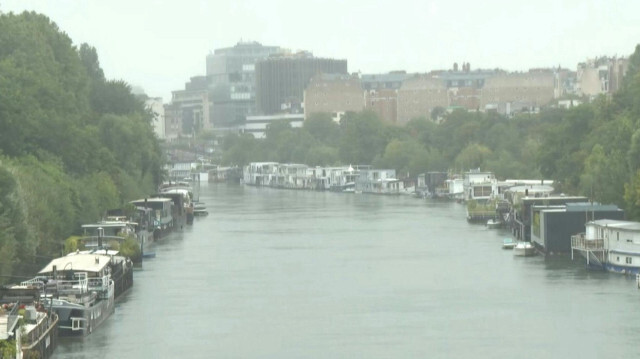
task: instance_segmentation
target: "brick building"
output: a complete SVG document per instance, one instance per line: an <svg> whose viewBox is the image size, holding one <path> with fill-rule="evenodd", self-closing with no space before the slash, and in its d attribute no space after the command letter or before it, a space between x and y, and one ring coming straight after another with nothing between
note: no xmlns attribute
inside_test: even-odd
<svg viewBox="0 0 640 359"><path fill-rule="evenodd" d="M365 107L365 99L359 78L355 75L327 74L318 74L311 79L304 92L304 109L305 119L314 113L331 113L335 119L338 113L353 112L361 112Z"/></svg>

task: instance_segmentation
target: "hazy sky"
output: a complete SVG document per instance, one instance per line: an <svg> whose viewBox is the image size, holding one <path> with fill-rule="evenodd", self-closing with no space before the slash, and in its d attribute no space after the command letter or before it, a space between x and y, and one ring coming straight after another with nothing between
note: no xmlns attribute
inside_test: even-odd
<svg viewBox="0 0 640 359"><path fill-rule="evenodd" d="M577 62L597 56L629 56L640 41L640 0L546 0L524 1L502 0L425 0L421 1L405 0L183 0L177 1L141 0L0 0L0 11L5 13L32 10L46 15L68 34L76 45L86 42L97 48L102 67L108 79L122 79L135 86L140 86L151 96L161 97L168 103L172 90L182 89L191 76L205 74L205 59L207 54L217 48L234 46L238 41L257 41L263 44L312 51L315 56L347 59L349 72L376 73L398 70L417 72L451 68L453 63L470 62L472 69L500 67L509 70L526 70L532 67L560 66L575 69Z"/></svg>

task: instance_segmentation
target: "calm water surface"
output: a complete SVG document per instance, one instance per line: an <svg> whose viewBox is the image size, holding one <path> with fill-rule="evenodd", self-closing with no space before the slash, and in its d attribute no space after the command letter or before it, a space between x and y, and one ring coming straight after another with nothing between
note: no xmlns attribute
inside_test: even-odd
<svg viewBox="0 0 640 359"><path fill-rule="evenodd" d="M414 198L279 190L219 184L202 186L200 199L207 203L210 216L196 219L194 225L166 238L154 246L157 255L134 274L135 285L119 302L113 316L90 336L80 341L62 341L53 358L493 358L636 358L640 356L640 294L633 279L613 274L585 270L583 262L568 258L516 257L501 248L502 238L510 234L466 223L464 206L454 203L431 202Z"/></svg>

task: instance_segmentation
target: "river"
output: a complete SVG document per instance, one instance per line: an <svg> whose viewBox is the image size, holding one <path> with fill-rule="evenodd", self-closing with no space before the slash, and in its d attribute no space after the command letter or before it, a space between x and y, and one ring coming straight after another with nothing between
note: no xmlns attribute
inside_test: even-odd
<svg viewBox="0 0 640 359"><path fill-rule="evenodd" d="M114 315L84 340L61 340L53 358L495 358L635 358L639 356L640 311L633 309L640 301L634 278L585 269L584 262L566 257L514 257L511 251L501 249L501 242L509 233L466 223L464 206L456 203L433 202L408 196L392 197L368 195L280 190L221 184L203 184L200 196L211 214L197 218L194 224L152 245L156 255L134 273L134 287L118 301Z"/></svg>

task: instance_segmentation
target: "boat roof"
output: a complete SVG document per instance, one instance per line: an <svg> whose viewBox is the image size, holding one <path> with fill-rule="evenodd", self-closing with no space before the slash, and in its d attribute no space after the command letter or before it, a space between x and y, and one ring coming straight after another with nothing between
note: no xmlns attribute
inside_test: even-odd
<svg viewBox="0 0 640 359"><path fill-rule="evenodd" d="M171 202L172 200L171 198L161 197L150 197L146 198L147 203L148 202ZM145 198L142 198L142 199L131 201L130 203L134 204L139 203L143 203L145 202Z"/></svg>
<svg viewBox="0 0 640 359"><path fill-rule="evenodd" d="M113 221L105 221L103 222L91 224L84 224L80 227L83 228L120 228L125 227L129 225L137 226L139 224L135 222Z"/></svg>
<svg viewBox="0 0 640 359"><path fill-rule="evenodd" d="M98 253L84 252L74 252L65 256L54 259L41 270L39 272L40 274L53 272L53 266L56 266L58 271L71 270L75 272L100 272L111 261L111 256Z"/></svg>
<svg viewBox="0 0 640 359"><path fill-rule="evenodd" d="M98 254L103 255L114 256L119 254L119 251L110 249L94 249L92 250L87 250L78 252L76 253L87 254Z"/></svg>
<svg viewBox="0 0 640 359"><path fill-rule="evenodd" d="M185 188L180 188L172 187L170 188L165 188L160 191L161 194L176 193L184 194L188 194L190 191L189 189Z"/></svg>
<svg viewBox="0 0 640 359"><path fill-rule="evenodd" d="M635 231L640 231L640 222L626 221L622 220L604 219L596 220L588 222L587 225L604 227L613 228L620 230Z"/></svg>

